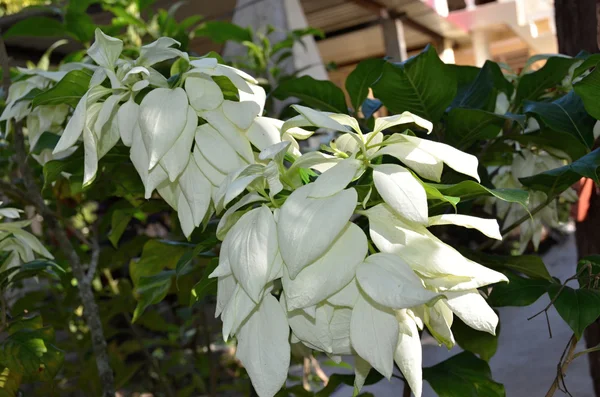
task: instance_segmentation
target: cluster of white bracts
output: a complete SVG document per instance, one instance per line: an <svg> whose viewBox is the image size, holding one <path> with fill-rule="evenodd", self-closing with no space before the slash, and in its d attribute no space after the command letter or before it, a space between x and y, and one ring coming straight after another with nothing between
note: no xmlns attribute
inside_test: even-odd
<svg viewBox="0 0 600 397"><path fill-rule="evenodd" d="M498 319L478 291L478 287L506 280L504 276L469 260L431 234L426 227L433 225L451 224L478 229L492 238L501 238L496 221L461 215L428 216L427 195L421 183L408 169L396 164L375 165L370 162L384 154L396 157L422 177L439 182L444 164L477 179L477 160L448 146L397 133L385 139L381 131L394 125L412 122L430 130L430 123L409 113L377 119L374 132L363 135L355 120L345 115L327 114L296 105L299 115L283 124L282 131L309 126L333 129L345 133L330 145L334 156L315 152L300 156L287 171L275 156L264 168L274 162L282 181L293 191L280 208L249 204L268 200L242 177L231 177L223 190L234 196L241 193L239 183L249 192L226 212L219 225L223 241L219 265L210 277L218 277L217 315L222 316L224 339L236 335L238 343L237 356L245 366L259 395L272 397L285 382L290 361L291 343L298 343L336 358L343 355L355 355L356 387L360 389L371 367L390 378L395 360L417 397L421 394L422 386L420 329L426 326L439 341L450 348L454 343L451 327L454 313L476 330L494 333ZM385 202L365 210L357 210L358 194L349 184L360 177L368 168L372 169L375 189ZM368 217L371 240L381 252L368 255L368 237L350 218L357 213ZM297 170L305 167L323 171L314 182L293 188ZM283 150L284 146L275 144L271 153ZM279 302L270 292L281 290ZM264 150L259 157L267 158Z"/></svg>
<svg viewBox="0 0 600 397"><path fill-rule="evenodd" d="M371 367L390 378L395 360L417 397L422 390L420 329L427 327L440 343L449 347L454 344L451 328L454 313L474 329L494 333L498 320L476 288L505 280L504 276L469 260L427 231L429 226L449 224L475 228L493 238L501 238L496 221L461 215L429 216L426 191L419 177L439 182L444 165L478 180L476 158L446 145L403 134L383 135L382 130L411 122L431 131L431 123L409 113L376 119L374 131L364 135L356 120L346 115L325 113L296 105L299 115L284 122L261 117L265 94L251 76L207 58L189 61L188 56L173 47L175 40L164 38L142 48L137 61L121 60L122 42L96 31L96 41L87 54L98 66L75 65L94 69L89 90L81 99L54 149L56 154L71 150L82 137L85 154L84 185L92 182L98 170L98 160L120 140L130 148L131 159L145 186L147 198L156 190L178 212L184 234L188 235L207 218L226 209L219 222L217 236L223 240L219 264L211 276L218 277L217 314L223 316L223 337L237 336L237 355L247 370L260 397L272 397L286 381L292 343L299 343L337 358L343 355L355 355L356 385L359 390ZM316 152L300 155L296 140L311 136L303 127L327 128L343 133L331 145L329 154ZM151 67L156 63L176 56L190 62L190 67L172 84ZM359 207L357 190L349 185L367 172L372 172L373 186ZM369 255L369 237L351 220L355 215L368 216L370 239L380 252ZM237 89L237 98L227 98L218 82L224 75ZM393 156L404 164L379 164L382 155ZM307 175L315 170L320 173L314 182L305 184ZM369 203L372 193L384 201L373 207ZM110 88L101 85L108 79Z"/></svg>
<svg viewBox="0 0 600 397"><path fill-rule="evenodd" d="M53 259L53 257L38 239L32 234L23 229L31 224L31 221L13 221L20 217L21 210L6 207L0 209L0 253L8 252L8 257L4 258L4 262L0 262L0 272L34 260L36 254L49 259ZM12 220L7 223L4 218Z"/></svg>
<svg viewBox="0 0 600 397"><path fill-rule="evenodd" d="M564 166L566 161L540 150L536 154L528 149L524 149L516 153L511 166L503 166L494 177L492 181L497 188L518 189L523 188L519 179ZM520 225L520 234L519 249L522 254L531 240L536 250L539 246L544 227L556 228L560 226L558 211L558 201L554 200L532 217ZM491 207L495 204L497 216L502 219L505 225L510 225L527 214L532 210L546 202L547 198L545 193L538 191L529 191L528 210L520 205L499 200L487 199L486 208L491 211ZM570 187L559 196L567 202L575 202L578 194Z"/></svg>

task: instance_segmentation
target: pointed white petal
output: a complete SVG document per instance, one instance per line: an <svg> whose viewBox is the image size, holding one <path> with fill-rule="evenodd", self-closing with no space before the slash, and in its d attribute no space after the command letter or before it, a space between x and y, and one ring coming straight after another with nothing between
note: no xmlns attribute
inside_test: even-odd
<svg viewBox="0 0 600 397"><path fill-rule="evenodd" d="M219 277L218 281L217 290L217 299L215 313L215 318L219 316L227 305L229 301L232 297L235 291L236 285L235 278L231 275L223 277Z"/></svg>
<svg viewBox="0 0 600 397"><path fill-rule="evenodd" d="M197 147L208 161L222 173L227 174L236 170L245 165L246 163L238 154L223 136L214 128L209 124L203 124L197 128L195 136Z"/></svg>
<svg viewBox="0 0 600 397"><path fill-rule="evenodd" d="M96 176L98 168L98 144L96 139L96 135L85 125L83 133L84 153L84 172L83 185L84 187L92 183Z"/></svg>
<svg viewBox="0 0 600 397"><path fill-rule="evenodd" d="M165 155L163 156L159 162L169 176L170 181L175 181L184 170L186 167L191 156L191 151L198 120L198 118L195 112L191 106L188 106L187 117L185 127L173 145Z"/></svg>
<svg viewBox="0 0 600 397"><path fill-rule="evenodd" d="M130 154L130 158L145 187L145 198L148 199L151 197L153 191L164 181L168 179L168 176L161 166L158 166L151 170L148 170L149 158L139 128L135 128ZM177 202L178 196L175 201L175 204Z"/></svg>
<svg viewBox="0 0 600 397"><path fill-rule="evenodd" d="M182 193L180 189L179 191L177 209L177 213L180 225L184 235L188 238L192 233L195 227L193 215L191 207L186 198Z"/></svg>
<svg viewBox="0 0 600 397"><path fill-rule="evenodd" d="M85 93L78 103L72 116L66 126L57 144L53 150L53 155L68 149L77 142L83 131L86 121L87 103L88 93Z"/></svg>
<svg viewBox="0 0 600 397"><path fill-rule="evenodd" d="M99 65L107 69L113 69L123 49L123 42L119 39L105 35L98 27L95 31L95 40L91 47L88 49L87 54Z"/></svg>
<svg viewBox="0 0 600 397"><path fill-rule="evenodd" d="M278 226L278 234L281 254L291 278L295 278L302 269L322 255L341 232L353 213L357 200L357 192L353 189L348 189L326 198L315 199L308 197L312 190L311 183L298 189L291 194L281 208Z"/></svg>
<svg viewBox="0 0 600 397"><path fill-rule="evenodd" d="M119 101L123 98L124 94L113 94L106 99L101 108L95 123L94 126L94 131L96 131L96 134L99 134L104 126L110 119Z"/></svg>
<svg viewBox="0 0 600 397"><path fill-rule="evenodd" d="M217 169L202 155L200 150L196 147L193 153L193 158L199 168L203 173L210 181L213 186L217 187L221 185L227 176L221 172Z"/></svg>
<svg viewBox="0 0 600 397"><path fill-rule="evenodd" d="M498 317L496 314L477 290L457 292L448 292L444 294L449 298L445 303L465 324L474 329L495 335L495 331L498 324Z"/></svg>
<svg viewBox="0 0 600 397"><path fill-rule="evenodd" d="M373 132L379 132L389 128L397 125L413 123L419 126L424 129L429 133L433 130L433 124L429 121L422 118L409 112L403 112L402 114L384 117L380 117L375 119L375 124Z"/></svg>
<svg viewBox="0 0 600 397"><path fill-rule="evenodd" d="M469 228L477 229L485 235L498 240L502 240L502 235L501 235L498 223L496 219L486 219L472 216L457 214L445 214L432 217L429 218L429 226L438 225L446 225L451 224Z"/></svg>
<svg viewBox="0 0 600 397"><path fill-rule="evenodd" d="M422 282L406 262L396 255L383 253L379 253L370 256L357 268L356 273L357 280L362 290L372 299L379 304L392 309L403 309L427 303L441 295L425 289Z"/></svg>
<svg viewBox="0 0 600 397"><path fill-rule="evenodd" d="M330 129L338 131L349 132L349 129L337 121L330 117L327 113L318 111L304 106L298 105L292 105L292 107L302 115L308 121L303 125L292 125L285 122L282 131L286 131L293 126L294 127L309 126L313 126Z"/></svg>
<svg viewBox="0 0 600 397"><path fill-rule="evenodd" d="M277 253L277 236L276 225L272 214L268 207L262 206L243 215L227 234L223 244L228 245L227 249L232 271L237 280L255 302L259 301L262 290L266 284Z"/></svg>
<svg viewBox="0 0 600 397"><path fill-rule="evenodd" d="M218 84L213 81L210 77L197 77L188 77L185 81L185 90L188 96L190 104L196 111L211 110L215 109L222 104L224 99L222 91Z"/></svg>
<svg viewBox="0 0 600 397"><path fill-rule="evenodd" d="M393 355L397 345L399 328L398 323L392 310L384 308L372 301L364 295L360 294L352 313L351 324L351 331L350 335L352 346L357 353L364 359L370 363L374 368L387 378L390 379L393 371Z"/></svg>
<svg viewBox="0 0 600 397"><path fill-rule="evenodd" d="M341 308L334 308L329 325L330 332L332 336L332 354L341 355L348 355L352 354L350 335L350 325L352 313L352 309L343 307Z"/></svg>
<svg viewBox="0 0 600 397"><path fill-rule="evenodd" d="M140 56L137 61L138 64L146 66L150 66L163 61L176 57L181 57L185 59L189 59L188 54L175 48L170 48L174 45L180 46L180 43L172 38L168 37L160 37L159 39L149 44L142 46L140 50Z"/></svg>
<svg viewBox="0 0 600 397"><path fill-rule="evenodd" d="M353 308L358 297L360 292L358 286L356 279L354 279L338 292L328 298L327 301L331 304L335 306L346 307Z"/></svg>
<svg viewBox="0 0 600 397"><path fill-rule="evenodd" d="M332 353L332 335L329 328L329 319L324 305L320 305L316 308L314 317L310 317L303 310L292 310L287 312L288 321L294 335L301 341L308 346L314 349L329 353ZM283 295L279 300L283 308L285 308L285 297Z"/></svg>
<svg viewBox="0 0 600 397"><path fill-rule="evenodd" d="M220 250L219 257L219 264L214 270L208 277L210 278L221 277L225 277L233 274L232 273L228 255L227 250L228 246L222 245Z"/></svg>
<svg viewBox="0 0 600 397"><path fill-rule="evenodd" d="M273 397L281 388L287 378L291 352L289 341L289 328L285 313L275 298L267 294L258 308L241 328L238 333L238 344L236 356L242 363L247 370L257 394L262 397Z"/></svg>
<svg viewBox="0 0 600 397"><path fill-rule="evenodd" d="M250 101L244 102L236 102L228 100L225 100L222 105L223 111L228 119L238 127L243 130L248 129L254 120L259 115L260 109L258 104Z"/></svg>
<svg viewBox="0 0 600 397"><path fill-rule="evenodd" d="M404 377L407 381L415 397L420 397L422 393L422 349L421 342L418 330L414 320L407 315L405 311L400 311L397 315L400 329L398 343L394 355L394 360L400 369Z"/></svg>
<svg viewBox="0 0 600 397"><path fill-rule="evenodd" d="M407 135L403 135L404 139L414 144L419 148L431 154L441 160L451 168L458 172L472 177L478 181L480 180L477 172L478 164L478 159L473 155L463 152L448 145Z"/></svg>
<svg viewBox="0 0 600 397"><path fill-rule="evenodd" d="M145 145L149 155L149 169L154 168L159 161L173 146L181 134L187 122L188 103L185 91L181 88L170 89L164 88L156 88L145 96L140 105L139 120L139 125Z"/></svg>
<svg viewBox="0 0 600 397"><path fill-rule="evenodd" d="M353 180L355 176L363 167L363 163L359 160L352 158L348 158L343 160L330 169L320 175L314 183L309 197L318 198L327 197L337 193L342 190Z"/></svg>
<svg viewBox="0 0 600 397"><path fill-rule="evenodd" d="M285 270L282 280L288 308L290 310L312 306L322 301L341 290L345 286L354 278L356 268L364 259L368 250L367 239L362 230L355 224L349 223L339 237L333 244L321 257L302 270L292 281Z"/></svg>
<svg viewBox="0 0 600 397"><path fill-rule="evenodd" d="M391 144L376 152L373 157L384 155L389 155L397 158L423 178L438 182L440 181L443 168L443 162L439 159L427 152L419 148L410 142L398 142L400 143Z"/></svg>
<svg viewBox="0 0 600 397"><path fill-rule="evenodd" d="M195 226L199 226L204 218L207 211L210 205L211 201L212 186L210 182L200 170L194 161L189 161L186 168L179 179L179 184L183 195L187 201L191 210L193 217L193 222Z"/></svg>
<svg viewBox="0 0 600 397"><path fill-rule="evenodd" d="M222 331L224 340L227 341L230 336L234 336L237 332L240 326L248 317L257 306L257 304L249 297L241 286L237 284L232 297L224 309L222 315L223 327Z"/></svg>
<svg viewBox="0 0 600 397"><path fill-rule="evenodd" d="M241 130L226 117L221 107L215 110L203 112L199 115L210 123L212 127L216 129L243 159L248 163L254 163L254 156L250 144L243 131Z"/></svg>
<svg viewBox="0 0 600 397"><path fill-rule="evenodd" d="M368 362L356 354L354 357L354 368L355 372L354 389L354 395L358 395L364 385L366 379L372 367Z"/></svg>
<svg viewBox="0 0 600 397"><path fill-rule="evenodd" d="M258 115L261 115L263 113L266 99L266 93L264 89L260 86L255 84L248 84L253 92L253 94L246 93L245 91L239 91L239 96L240 102L250 101L256 103L259 107Z"/></svg>
<svg viewBox="0 0 600 397"><path fill-rule="evenodd" d="M139 105L135 103L131 96L128 101L121 105L117 113L117 117L120 135L123 142L126 146L131 147L133 140L133 133L138 121L139 109Z"/></svg>
<svg viewBox="0 0 600 397"><path fill-rule="evenodd" d="M284 123L279 120L266 117L256 117L252 124L246 132L246 136L253 145L260 150L262 150L274 144L281 142L281 127Z"/></svg>
<svg viewBox="0 0 600 397"><path fill-rule="evenodd" d="M410 221L422 224L427 224L428 211L427 198L425 190L419 181L416 180L410 172L405 168L395 164L373 165L373 177L376 189L385 201L397 214Z"/></svg>
<svg viewBox="0 0 600 397"><path fill-rule="evenodd" d="M223 215L219 221L216 232L217 238L223 240L226 234L229 230L239 219L244 213L243 211L238 212L239 209L251 203L263 201L268 201L257 193L249 193L242 198L229 208L227 210Z"/></svg>

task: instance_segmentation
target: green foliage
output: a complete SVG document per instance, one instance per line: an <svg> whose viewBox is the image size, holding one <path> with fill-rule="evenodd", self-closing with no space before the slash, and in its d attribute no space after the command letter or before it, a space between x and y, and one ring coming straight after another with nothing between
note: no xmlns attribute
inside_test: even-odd
<svg viewBox="0 0 600 397"><path fill-rule="evenodd" d="M467 325L461 320L459 318L455 318L452 325L452 332L458 345L465 350L478 355L482 359L488 362L496 353L498 346L498 338L500 331L499 326L496 330L496 335L492 335L488 333L475 330Z"/></svg>
<svg viewBox="0 0 600 397"><path fill-rule="evenodd" d="M90 72L86 70L72 70L52 88L34 97L32 101L32 107L36 107L42 105L48 105L67 104L74 108L78 103L81 98L88 90L91 77L92 76Z"/></svg>
<svg viewBox="0 0 600 397"><path fill-rule="evenodd" d="M463 352L448 359L434 366L423 369L423 378L428 381L439 397L461 397L466 396L497 397L501 397L505 396L505 391L503 385L492 380L491 375L491 371L487 363L483 360L468 352Z"/></svg>
<svg viewBox="0 0 600 397"><path fill-rule="evenodd" d="M325 111L337 113L347 113L347 106L343 91L330 81L323 81L317 80L309 76L303 76L301 77L287 80L278 85L273 94L277 99L285 99L289 97L295 97L299 99L308 106Z"/></svg>
<svg viewBox="0 0 600 397"><path fill-rule="evenodd" d="M357 66L349 75L345 83L346 90L351 99L351 105L356 113L362 109L363 115L366 110L361 108L364 104L369 92L369 87L373 85L380 77L382 73L385 61L378 59L371 59L360 62Z"/></svg>
<svg viewBox="0 0 600 397"><path fill-rule="evenodd" d="M526 278L510 272L505 273L510 282L497 284L493 289L488 299L488 303L494 307L513 306L529 306L538 300L541 296L545 294L552 283L543 279L534 279Z"/></svg>
<svg viewBox="0 0 600 397"><path fill-rule="evenodd" d="M573 331L578 340L581 339L584 330L600 316L600 291L585 289L575 289L570 287L553 285L549 290L549 295L553 302L553 304L559 314L570 327Z"/></svg>

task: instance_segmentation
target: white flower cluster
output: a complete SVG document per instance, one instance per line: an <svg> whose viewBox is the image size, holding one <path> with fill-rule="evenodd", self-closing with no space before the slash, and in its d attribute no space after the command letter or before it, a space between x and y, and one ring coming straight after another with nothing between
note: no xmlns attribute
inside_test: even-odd
<svg viewBox="0 0 600 397"><path fill-rule="evenodd" d="M478 291L478 287L506 280L505 276L471 261L430 233L427 226L451 224L478 229L490 237L501 239L496 221L461 215L428 216L427 193L416 175L439 182L444 164L477 179L477 158L445 145L407 135L393 134L385 139L381 131L395 125L413 122L430 131L431 123L409 113L377 119L374 131L363 135L356 120L346 115L322 113L300 106L294 106L300 115L284 123L281 130L284 134L290 128L315 127L332 129L343 133L331 146L332 155L314 152L298 157L287 170L278 153L286 148L285 143L269 147L260 153L259 162L233 174L225 183L225 205L245 189L247 194L227 210L219 225L218 234L224 238L218 266L210 277L218 277L217 315L222 317L224 339L236 335L238 343L237 356L245 366L259 396L273 396L285 382L290 361L291 343L299 343L337 359L344 355L355 355L356 387L360 389L371 366L390 379L395 361L417 397L421 394L422 386L420 329L427 327L440 343L450 347L455 344L451 328L454 313L474 329L494 334L498 318ZM366 209L361 209L356 189L347 186L367 172L372 172L374 185L371 194L378 194L384 202ZM364 231L351 221L354 214L368 217L370 238L380 252L369 254L369 240ZM303 186L298 171L303 168L312 168L322 172L314 181ZM282 204L263 191L264 187L291 192ZM400 160L413 171L397 164L378 164L381 155L390 155ZM272 293L280 293L279 303Z"/></svg>
<svg viewBox="0 0 600 397"><path fill-rule="evenodd" d="M409 113L376 119L373 132L363 134L357 120L342 114L325 113L295 105L299 115L285 122L261 116L266 95L251 76L209 58L190 60L188 55L174 48L175 40L164 38L142 48L138 60L121 60L122 42L96 31L96 41L87 53L98 66L75 65L94 69L88 92L82 97L54 149L55 155L72 149L82 137L85 154L84 185L92 182L98 170L98 160L120 140L131 148L130 157L145 186L147 198L156 190L177 212L186 236L215 213L222 214L216 234L222 241L219 265L210 276L218 278L217 315L222 315L224 338L237 337L237 356L247 370L260 397L273 397L285 382L290 362L291 344L299 343L332 356L355 355L357 389L361 388L371 367L390 378L395 360L417 397L422 390L420 331L426 326L441 344L451 347L455 342L450 328L455 314L473 328L494 334L498 319L476 288L506 280L505 276L471 261L433 235L428 226L451 224L478 229L491 238L501 239L497 221L456 214L428 216L428 193L419 177L439 182L444 165L478 180L476 158L443 144L403 134L384 135L382 131L400 124L414 123L431 132L431 123ZM329 153L315 152L300 155L296 139L305 139L313 133L305 129L325 128L343 133L327 148ZM171 82L151 67L156 62L179 57L191 66ZM369 236L352 221L361 215L369 219ZM360 178L369 193L359 195L355 186ZM384 155L397 159L403 164L381 164Z"/></svg>
<svg viewBox="0 0 600 397"><path fill-rule="evenodd" d="M522 189L523 185L519 182L519 178L523 178L564 166L566 161L541 150L537 150L535 154L532 150L524 148L514 154L512 166L502 166L492 179L492 183L498 188L515 189ZM553 200L541 210L520 225L519 242L519 252L523 253L531 241L536 251L539 247L544 227L556 228L561 225L557 200ZM504 225L510 225L525 216L530 211L543 204L548 200L545 192L535 191L530 191L527 209L520 205L495 199L488 199L486 203L487 210L491 212L492 206L496 206L496 215L503 220ZM577 194L571 187L559 195L561 199L569 203L577 201Z"/></svg>
<svg viewBox="0 0 600 397"><path fill-rule="evenodd" d="M19 218L22 211L14 208L5 207L0 209L0 249L0 253L8 253L6 257L0 256L0 271L5 271L9 269L34 260L36 254L49 259L53 259L52 255L34 235L23 229L31 224L31 221L13 221ZM4 218L12 220L7 222Z"/></svg>

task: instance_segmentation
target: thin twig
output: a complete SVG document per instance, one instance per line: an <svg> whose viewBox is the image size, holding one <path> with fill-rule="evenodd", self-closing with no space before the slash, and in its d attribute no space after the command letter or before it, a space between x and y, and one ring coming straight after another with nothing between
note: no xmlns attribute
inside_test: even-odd
<svg viewBox="0 0 600 397"><path fill-rule="evenodd" d="M11 198L18 200L19 202L23 202L28 204L32 204L31 200L23 191L19 189L15 186L9 183L0 180L0 192Z"/></svg>
<svg viewBox="0 0 600 397"><path fill-rule="evenodd" d="M322 369L318 361L315 357L311 355L310 358L311 364L314 369L315 373L323 383L325 387L328 383L329 382L329 378Z"/></svg>
<svg viewBox="0 0 600 397"><path fill-rule="evenodd" d="M311 369L310 360L308 357L304 357L303 360L302 384L304 390L309 391L311 390L310 382L309 378L311 373Z"/></svg>
<svg viewBox="0 0 600 397"><path fill-rule="evenodd" d="M100 255L100 250L99 237L96 229L93 233L90 243L91 243L91 253L90 262L86 276L85 280L87 284L91 284L95 276L96 271L98 266Z"/></svg>
<svg viewBox="0 0 600 397"><path fill-rule="evenodd" d="M568 346L567 352L563 354L563 358L562 356L558 367L557 374L550 388L546 394L546 397L552 397L559 388L561 380L562 380L564 386L564 376L568 367L572 362L576 346L578 341L575 335L573 335L570 340Z"/></svg>
<svg viewBox="0 0 600 397"><path fill-rule="evenodd" d="M407 381L405 380L403 391L403 397L410 397L411 395L411 389Z"/></svg>
<svg viewBox="0 0 600 397"><path fill-rule="evenodd" d="M90 332L93 350L100 380L103 389L102 397L115 397L115 388L113 372L111 368L107 348L107 343L105 338L97 304L91 286L85 282L85 273L80 259L77 253L55 214L46 205L32 172L27 163L27 155L22 127L19 123L14 123L14 144L17 162L25 188L32 202L44 219L50 229L54 232L60 248L70 263L74 275L78 283L78 292L84 308L84 313ZM4 41L0 35L0 64L5 71L9 70L8 58ZM2 84L6 84L5 77ZM10 78L7 84L10 85Z"/></svg>

